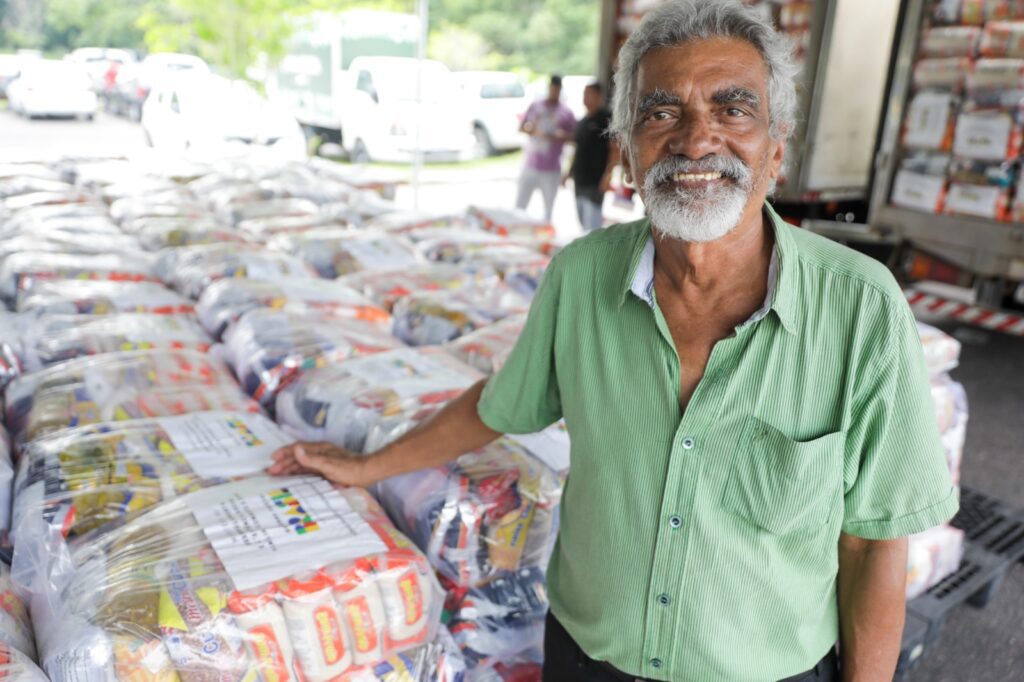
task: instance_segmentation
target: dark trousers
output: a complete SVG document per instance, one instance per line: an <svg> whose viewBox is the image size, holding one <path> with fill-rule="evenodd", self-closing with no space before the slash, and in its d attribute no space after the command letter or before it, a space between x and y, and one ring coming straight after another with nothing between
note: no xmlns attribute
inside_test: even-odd
<svg viewBox="0 0 1024 682"><path fill-rule="evenodd" d="M543 682L645 682L640 678L636 678L618 670L606 663L589 658L576 643L553 615L549 612L546 619L546 628L544 640ZM786 678L779 682L835 682L839 680L838 662L835 650L831 649L825 657L812 669L794 676Z"/></svg>

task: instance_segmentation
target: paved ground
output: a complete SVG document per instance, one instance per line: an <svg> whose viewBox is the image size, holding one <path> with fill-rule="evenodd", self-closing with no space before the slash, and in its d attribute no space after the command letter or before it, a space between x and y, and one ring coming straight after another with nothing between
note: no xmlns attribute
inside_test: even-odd
<svg viewBox="0 0 1024 682"><path fill-rule="evenodd" d="M1024 340L955 326L947 327L965 343L960 367L953 375L966 386L971 406L962 478L963 483L1002 499L1016 507L1024 507ZM1024 565L1014 566L997 597L984 611L962 606L952 613L938 648L906 678L911 682L996 682L1024 680ZM124 120L100 114L95 122L59 121L25 121L0 110L0 162L26 154L33 156L67 153L132 154L144 145L141 128ZM418 198L409 187L400 188L396 201L411 208L415 200L422 209L442 211L472 203L510 207L515 198L515 183L520 161L518 154L460 167L426 167ZM571 191L563 189L556 200L554 222L561 238L567 240L579 235ZM541 213L539 194L528 209L537 216ZM636 214L619 208L614 215L625 220ZM404 168L389 169L405 175Z"/></svg>

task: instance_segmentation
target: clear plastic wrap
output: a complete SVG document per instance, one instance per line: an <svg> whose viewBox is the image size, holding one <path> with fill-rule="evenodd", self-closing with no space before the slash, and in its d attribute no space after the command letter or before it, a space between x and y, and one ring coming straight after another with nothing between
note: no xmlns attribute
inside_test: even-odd
<svg viewBox="0 0 1024 682"><path fill-rule="evenodd" d="M75 254L103 254L120 253L130 256L142 250L139 242L133 237L127 235L102 233L79 233L63 230L48 230L37 233L31 233L5 237L0 243L0 262L13 254L25 252L33 252Z"/></svg>
<svg viewBox="0 0 1024 682"><path fill-rule="evenodd" d="M224 333L224 342L229 360L244 390L264 404L271 406L278 390L303 372L357 357L399 348L403 345L378 325L337 317L309 314L297 314L267 309L255 309L245 314Z"/></svg>
<svg viewBox="0 0 1024 682"><path fill-rule="evenodd" d="M409 238L416 243L417 248L424 257L432 262L459 263L471 254L497 246L509 244L528 245L528 242L510 240L496 234L477 229L463 228L418 228L407 233Z"/></svg>
<svg viewBox="0 0 1024 682"><path fill-rule="evenodd" d="M0 296L13 301L19 293L26 290L35 282L44 280L65 279L107 281L151 281L155 279L151 262L143 253L132 256L121 254L82 255L39 252L19 252L4 259L0 266Z"/></svg>
<svg viewBox="0 0 1024 682"><path fill-rule="evenodd" d="M0 425L0 531L6 531L10 526L13 491L14 469L10 439L5 429ZM2 637L2 628L0 628L0 637Z"/></svg>
<svg viewBox="0 0 1024 682"><path fill-rule="evenodd" d="M531 249L513 245L502 245L472 254L462 261L462 267L471 270L493 270L499 274L507 286L528 298L532 298L538 287L542 277L550 262L550 258Z"/></svg>
<svg viewBox="0 0 1024 682"><path fill-rule="evenodd" d="M368 227L383 230L397 234L415 233L420 236L424 230L432 229L445 230L467 226L467 221L464 214L450 213L438 213L434 214L400 211L396 211L375 218L369 222Z"/></svg>
<svg viewBox="0 0 1024 682"><path fill-rule="evenodd" d="M508 659L495 663L493 667L474 670L467 682L538 682L542 679L543 657L543 650L539 648L523 651Z"/></svg>
<svg viewBox="0 0 1024 682"><path fill-rule="evenodd" d="M906 598L911 599L920 595L949 575L958 570L964 552L964 532L947 525L943 525L908 537L908 560Z"/></svg>
<svg viewBox="0 0 1024 682"><path fill-rule="evenodd" d="M109 315L52 315L40 316L27 324L22 335L21 364L24 372L36 372L60 362L84 356L135 350L164 349L206 351L213 341L193 318L187 316L138 313L117 313Z"/></svg>
<svg viewBox="0 0 1024 682"><path fill-rule="evenodd" d="M120 313L145 313L167 315L181 315L193 313L194 303L155 281L131 282L75 280L45 280L36 282L19 297L18 311L58 315L74 314L91 315L102 315Z"/></svg>
<svg viewBox="0 0 1024 682"><path fill-rule="evenodd" d="M432 660L443 596L422 554L392 526L377 503L362 489L338 489L316 477L273 479L258 477L199 491L158 506L95 541L74 546L53 585L61 584L59 592L49 589L43 576L31 578L31 586L49 599L32 610L45 635L39 640L40 660L54 682L89 679L200 682L269 679L313 682L379 680L404 666ZM31 565L31 555L16 555L16 564Z"/></svg>
<svg viewBox="0 0 1024 682"><path fill-rule="evenodd" d="M49 682L49 678L42 672L28 655L0 640L0 679L16 682Z"/></svg>
<svg viewBox="0 0 1024 682"><path fill-rule="evenodd" d="M518 238L541 242L554 240L556 234L554 228L550 223L534 218L524 211L516 209L490 208L471 206L467 213L470 224L482 229L502 236Z"/></svg>
<svg viewBox="0 0 1024 682"><path fill-rule="evenodd" d="M555 517L561 494L561 487L557 474L513 440L502 438L481 449L465 454L447 465L387 479L376 486L376 495L398 527L425 552L432 566L453 585L469 587L531 567L545 570L554 543Z"/></svg>
<svg viewBox="0 0 1024 682"><path fill-rule="evenodd" d="M929 375L934 377L957 368L961 347L961 343L951 336L932 326L918 322L917 325L925 357L925 362Z"/></svg>
<svg viewBox="0 0 1024 682"><path fill-rule="evenodd" d="M342 283L316 278L281 278L276 280L228 279L219 281L206 288L196 306L196 314L206 330L218 339L230 324L237 320L246 312L258 308L281 309L316 312L342 318L354 319L390 328L391 320L390 313L371 301L367 297Z"/></svg>
<svg viewBox="0 0 1024 682"><path fill-rule="evenodd" d="M16 379L7 387L5 395L6 423L12 434L24 442L56 430L100 422L175 415L208 410L244 411L259 412L259 407L241 392L230 372L221 362L200 352L155 350L122 352L79 358Z"/></svg>
<svg viewBox="0 0 1024 682"><path fill-rule="evenodd" d="M422 264L422 260L411 242L399 236L379 231L344 229L317 229L304 232L279 235L269 243L271 247L297 256L314 268L321 277L332 279L341 276L363 271L397 270Z"/></svg>
<svg viewBox="0 0 1024 682"><path fill-rule="evenodd" d="M493 324L487 325L465 335L446 345L445 349L456 357L488 375L494 374L503 366L523 329L526 321L526 314L513 314Z"/></svg>
<svg viewBox="0 0 1024 682"><path fill-rule="evenodd" d="M268 241L276 236L303 232L315 229L344 229L355 225L361 222L356 214L342 212L333 212L311 215L265 218L246 220L241 222L236 226L239 232L257 241Z"/></svg>
<svg viewBox="0 0 1024 682"><path fill-rule="evenodd" d="M109 211L112 218L121 225L137 220L149 218L173 218L194 221L212 218L211 214L190 194L180 189L171 189L143 196L130 196L117 199L111 204Z"/></svg>
<svg viewBox="0 0 1024 682"><path fill-rule="evenodd" d="M459 395L469 386L483 378L479 372L441 351L434 349L401 349L355 359L310 371L280 392L276 402L276 415L279 423L300 439L310 441L329 441L355 452L363 452L371 430L380 429L387 431L390 427L418 421L421 414L429 414Z"/></svg>
<svg viewBox="0 0 1024 682"><path fill-rule="evenodd" d="M390 311L397 301L410 294L434 291L448 291L460 289L475 285L483 287L499 284L500 277L492 270L481 268L474 272L470 272L456 265L440 264L420 266L403 270L359 273L342 277L338 281L362 293Z"/></svg>
<svg viewBox="0 0 1024 682"><path fill-rule="evenodd" d="M954 485L959 485L966 431L969 415L966 393L962 385L947 378L946 386L940 392L946 396L939 400L952 402L952 410L948 411L943 424L940 416L941 440L947 463ZM933 385L933 398L937 396ZM939 407L937 403L937 412Z"/></svg>
<svg viewBox="0 0 1024 682"><path fill-rule="evenodd" d="M315 273L301 260L293 256L276 251L271 251L255 245L233 244L213 244L165 250L157 259L156 272L162 280L184 295L197 299L206 288L218 280L236 278L271 280L287 277L313 277Z"/></svg>
<svg viewBox="0 0 1024 682"><path fill-rule="evenodd" d="M6 564L0 562L0 647L6 646L8 651L12 649L34 660L37 656L32 626L27 607L16 593L10 569ZM3 659L2 654L7 651L0 649L0 679L10 679L5 677L3 665L10 662Z"/></svg>
<svg viewBox="0 0 1024 682"><path fill-rule="evenodd" d="M246 243L250 241L245 235L235 230L210 222L191 221L185 222L174 219L148 219L138 226L135 233L142 248L151 251L158 251L162 249L213 244L236 243Z"/></svg>
<svg viewBox="0 0 1024 682"><path fill-rule="evenodd" d="M494 323L512 314L525 313L530 306L527 299L506 286L499 285L492 287L469 287L454 291L415 293L400 299L395 305L393 311L393 331L396 337L412 346L440 345L451 341L471 332Z"/></svg>
<svg viewBox="0 0 1024 682"><path fill-rule="evenodd" d="M213 411L161 418L99 423L66 430L38 438L22 447L15 487L12 527L18 542L34 542L33 537L23 537L18 529L39 518L62 537L71 541L96 536L149 508L189 492L222 483L231 478L256 474L271 464L271 453L293 440L264 415Z"/></svg>
<svg viewBox="0 0 1024 682"><path fill-rule="evenodd" d="M537 567L530 567L470 589L450 589L444 606L449 618L447 626L462 652L469 670L469 680L500 663L514 659L521 654L543 648L544 623L548 607L548 601L544 570Z"/></svg>

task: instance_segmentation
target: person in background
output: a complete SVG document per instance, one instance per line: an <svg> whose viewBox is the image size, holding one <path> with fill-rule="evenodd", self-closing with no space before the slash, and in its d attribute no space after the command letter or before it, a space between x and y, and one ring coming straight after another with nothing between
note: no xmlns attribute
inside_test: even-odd
<svg viewBox="0 0 1024 682"><path fill-rule="evenodd" d="M578 215L582 227L589 232L603 227L602 207L604 196L609 188L611 173L617 163L619 155L618 145L609 134L611 115L605 104L601 83L595 81L584 89L583 101L588 114L577 123L575 134L575 153L569 170L563 178L563 184L571 177L573 181Z"/></svg>
<svg viewBox="0 0 1024 682"><path fill-rule="evenodd" d="M571 110L560 101L562 83L560 75L553 75L550 80L547 98L532 103L525 114L520 130L530 136L526 149L524 164L519 179L516 205L517 209L526 209L536 188L540 190L544 201L544 219L550 223L561 176L561 157L564 144L572 138L576 122Z"/></svg>

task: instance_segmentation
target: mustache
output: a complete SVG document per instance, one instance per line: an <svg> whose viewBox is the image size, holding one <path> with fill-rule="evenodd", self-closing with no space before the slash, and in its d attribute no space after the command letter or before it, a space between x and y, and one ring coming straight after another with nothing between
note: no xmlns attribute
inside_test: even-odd
<svg viewBox="0 0 1024 682"><path fill-rule="evenodd" d="M738 158L716 155L711 155L695 160L680 156L667 157L650 167L644 180L644 184L650 187L674 181L674 176L681 173L720 173L724 177L734 180L744 186L750 183L752 176L751 168Z"/></svg>

